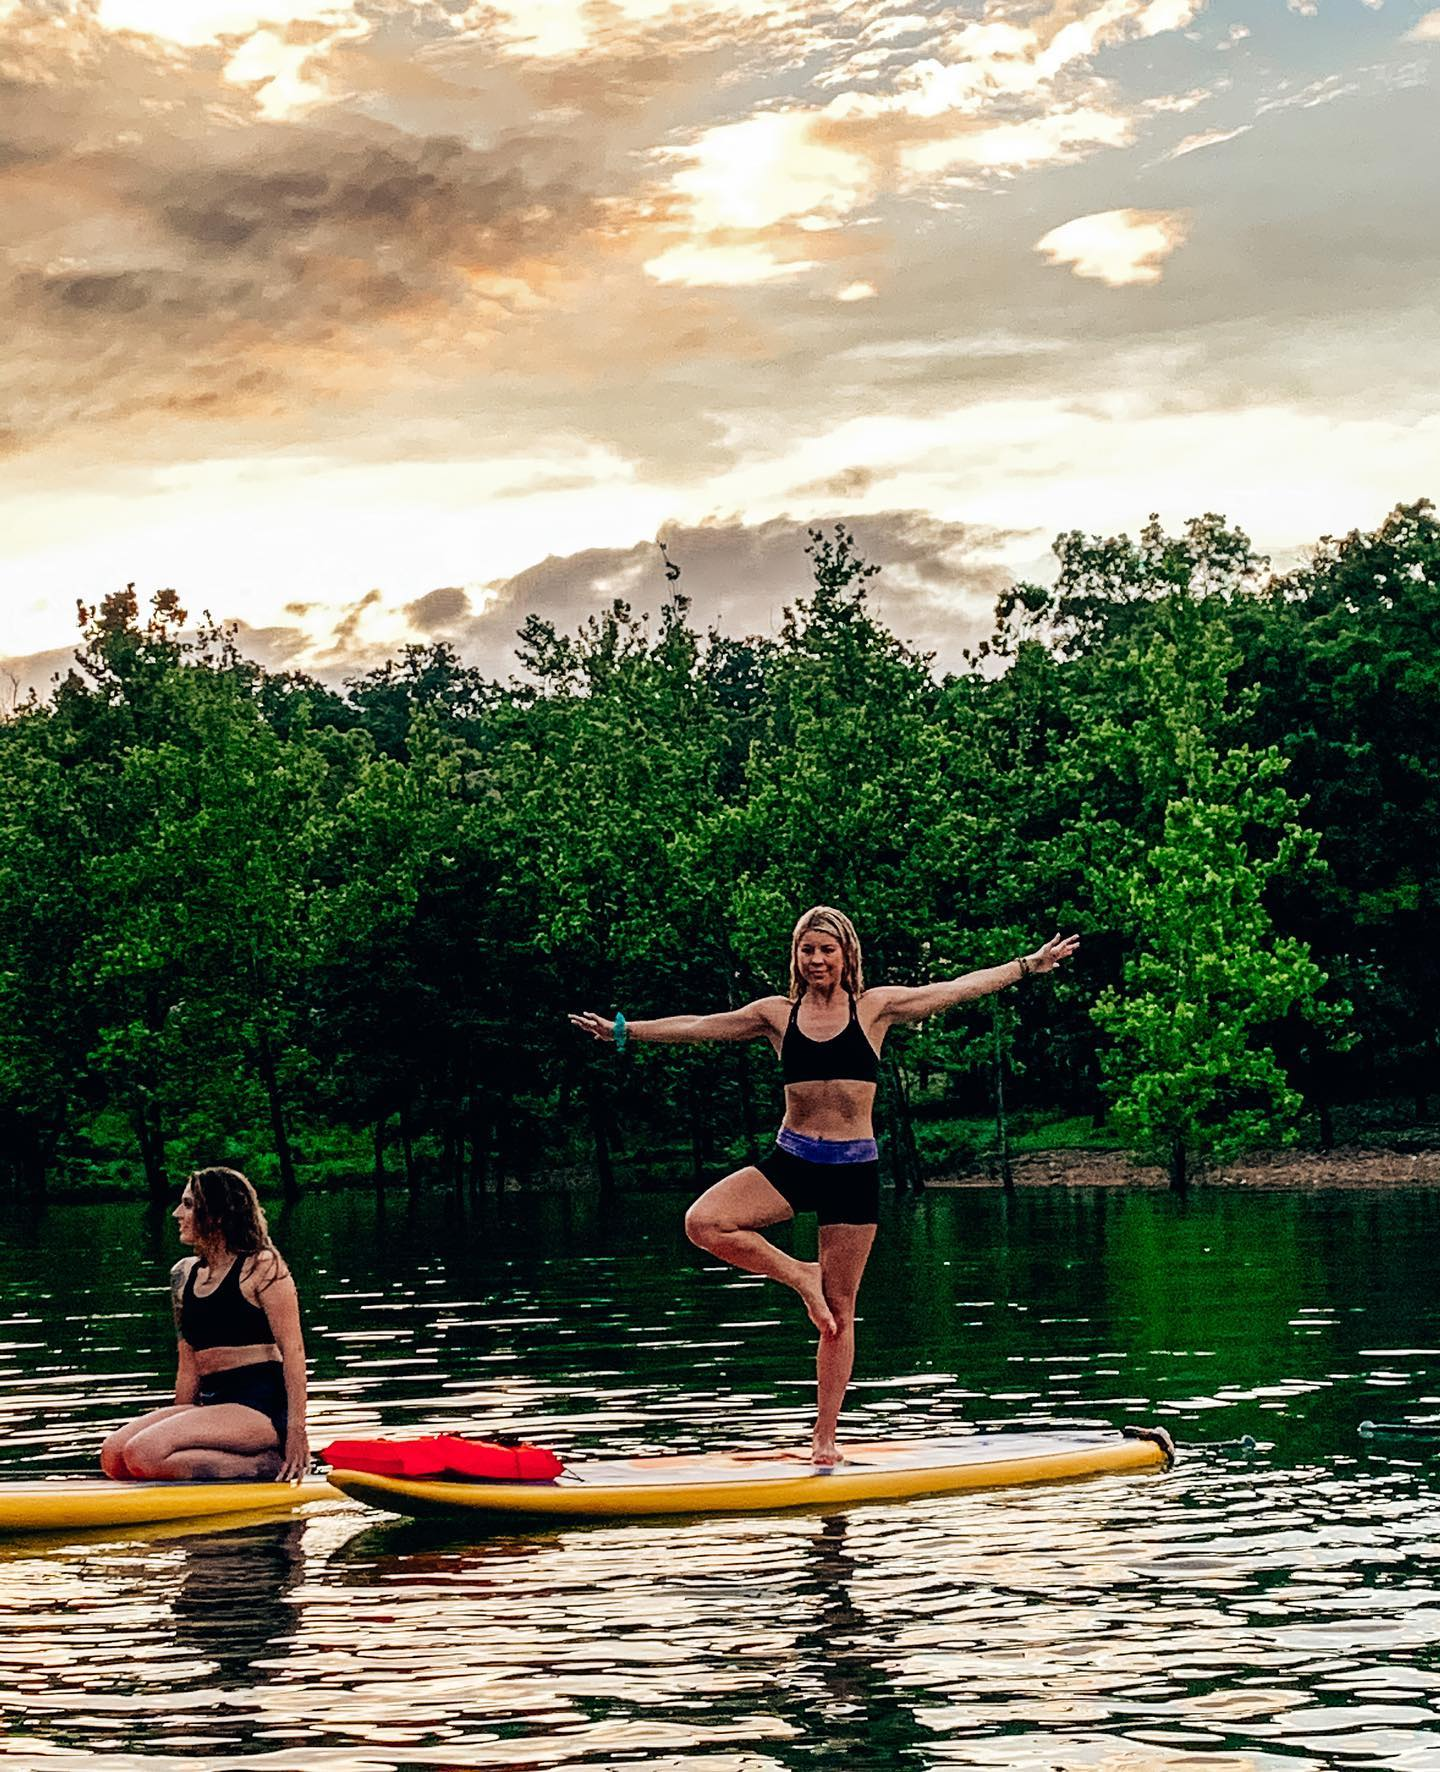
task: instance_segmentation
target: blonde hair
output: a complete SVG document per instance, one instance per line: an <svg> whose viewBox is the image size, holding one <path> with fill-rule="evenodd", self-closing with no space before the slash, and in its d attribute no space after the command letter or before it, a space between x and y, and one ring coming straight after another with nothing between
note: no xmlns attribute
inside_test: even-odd
<svg viewBox="0 0 1440 1772"><path fill-rule="evenodd" d="M818 905L806 911L796 923L792 936L790 963L789 998L797 1002L806 989L806 984L800 973L798 959L800 942L804 935L813 930L833 936L840 944L842 955L842 986L857 998L864 992L863 965L859 939L850 918L834 907Z"/></svg>

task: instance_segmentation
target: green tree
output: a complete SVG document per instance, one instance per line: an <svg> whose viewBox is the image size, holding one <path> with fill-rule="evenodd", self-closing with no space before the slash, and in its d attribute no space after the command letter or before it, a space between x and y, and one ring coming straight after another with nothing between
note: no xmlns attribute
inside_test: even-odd
<svg viewBox="0 0 1440 1772"><path fill-rule="evenodd" d="M1121 988L1107 987L1092 1013L1113 1044L1100 1058L1116 1121L1137 1154L1167 1163L1173 1185L1184 1186L1195 1160L1221 1160L1261 1143L1293 1143L1301 1102L1266 1039L1267 1029L1295 1014L1319 1027L1334 1023L1344 1010L1320 999L1326 978L1302 941L1276 932L1265 899L1266 885L1316 866L1317 835L1300 824L1300 808L1281 785L1288 763L1276 750L1219 749L1214 735L1224 724L1225 691L1237 657L1224 628L1184 590L1160 604L1152 634L1134 653L1139 700L1131 730L1138 778L1165 794L1162 840L1123 849L1105 884L1132 945Z"/></svg>

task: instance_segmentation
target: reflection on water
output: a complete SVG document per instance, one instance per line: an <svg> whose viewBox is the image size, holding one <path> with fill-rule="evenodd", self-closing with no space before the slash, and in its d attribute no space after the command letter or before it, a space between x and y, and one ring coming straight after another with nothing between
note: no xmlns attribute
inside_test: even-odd
<svg viewBox="0 0 1440 1772"><path fill-rule="evenodd" d="M900 1436L991 1424L1163 1420L1191 1450L1172 1474L800 1515L516 1531L411 1524L343 1508L288 1521L0 1547L0 1755L20 1767L187 1768L230 1764L305 1772L397 1772L410 1768L673 1768L685 1772L791 1772L832 1766L1225 1771L1440 1768L1440 1597L1434 1578L1437 1445L1360 1436L1360 1422L1422 1420L1440 1411L1439 1201L1425 1194L1225 1195L1178 1201L1142 1195L937 1195L891 1208L865 1296L854 1432ZM809 1407L810 1339L788 1297L688 1254L671 1200L528 1202L503 1214L391 1208L381 1235L367 1199L305 1201L285 1228L285 1247L302 1278L315 1379L316 1442L367 1427L521 1429L566 1448L630 1452L800 1440ZM11 1475L80 1466L110 1424L161 1395L172 1359L164 1255L128 1207L60 1210L0 1251L0 1460ZM1263 1448L1247 1457L1195 1449L1248 1432Z"/></svg>
<svg viewBox="0 0 1440 1772"><path fill-rule="evenodd" d="M182 1562L172 1601L172 1638L178 1653L177 1686L200 1684L211 1690L235 1690L264 1680L268 1666L277 1665L294 1632L296 1610L289 1596L302 1571L303 1524L295 1519L209 1535L192 1535L183 1541Z"/></svg>

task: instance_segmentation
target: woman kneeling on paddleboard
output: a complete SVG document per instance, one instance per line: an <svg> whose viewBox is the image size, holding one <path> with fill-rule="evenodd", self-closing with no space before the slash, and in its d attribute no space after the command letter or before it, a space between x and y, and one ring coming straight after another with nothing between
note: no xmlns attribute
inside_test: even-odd
<svg viewBox="0 0 1440 1772"><path fill-rule="evenodd" d="M170 1278L179 1349L174 1405L150 1412L110 1434L101 1451L101 1466L110 1477L189 1480L301 1479L309 1468L306 1367L296 1290L288 1268L269 1237L265 1216L251 1182L236 1170L213 1166L191 1174L174 1213L181 1241L198 1251L176 1263Z"/></svg>
<svg viewBox="0 0 1440 1772"><path fill-rule="evenodd" d="M955 979L920 987L864 987L860 946L851 920L838 910L818 905L801 916L792 936L789 995L762 998L732 1012L633 1022L588 1012L569 1019L598 1040L679 1043L768 1039L780 1059L787 1107L774 1150L758 1164L736 1171L709 1189L690 1208L684 1225L691 1242L739 1268L778 1280L798 1292L821 1336L817 1357L818 1405L811 1455L816 1464L837 1463L837 1421L854 1362L854 1306L877 1226L879 1173L872 1121L880 1052L887 1031L1018 983L1031 973L1047 973L1076 950L1078 937L1056 935L1033 954ZM760 1229L792 1219L798 1211L815 1211L818 1222L819 1262L801 1262L759 1235Z"/></svg>

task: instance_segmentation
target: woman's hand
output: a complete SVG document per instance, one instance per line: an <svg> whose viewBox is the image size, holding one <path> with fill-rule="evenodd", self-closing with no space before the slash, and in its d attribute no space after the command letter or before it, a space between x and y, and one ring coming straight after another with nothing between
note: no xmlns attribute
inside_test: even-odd
<svg viewBox="0 0 1440 1772"><path fill-rule="evenodd" d="M1026 958L1031 973L1045 973L1051 971L1060 963L1070 958L1078 948L1080 939L1078 935L1063 936L1058 932L1038 950Z"/></svg>
<svg viewBox="0 0 1440 1772"><path fill-rule="evenodd" d="M607 1019L594 1012L585 1012L581 1014L570 1014L568 1018L572 1025L603 1042L615 1042L615 1019Z"/></svg>
<svg viewBox="0 0 1440 1772"><path fill-rule="evenodd" d="M284 1448L283 1462L275 1480L283 1482L300 1482L309 1472L311 1459L307 1428L303 1425L289 1427Z"/></svg>

